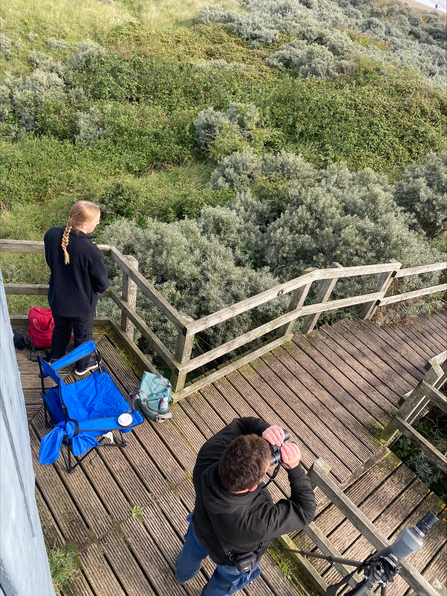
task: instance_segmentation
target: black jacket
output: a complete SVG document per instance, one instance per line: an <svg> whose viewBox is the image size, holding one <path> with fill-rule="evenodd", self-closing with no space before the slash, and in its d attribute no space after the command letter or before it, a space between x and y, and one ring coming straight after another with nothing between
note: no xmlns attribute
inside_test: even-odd
<svg viewBox="0 0 447 596"><path fill-rule="evenodd" d="M70 257L70 264L64 264L64 253L61 246L62 237L65 227L51 227L44 236L46 262L51 270L49 284L48 301L52 310L60 316L71 317L78 317L90 314L97 305L97 293L103 293L109 286L108 276L104 264L104 255L100 250L91 240L91 236L75 229L71 230L67 250Z"/></svg>
<svg viewBox="0 0 447 596"><path fill-rule="evenodd" d="M272 538L301 529L312 521L315 514L315 497L308 478L301 465L288 471L291 490L291 498L283 499L274 504L267 488L261 483L255 491L238 495L228 492L221 483L218 471L218 464L225 448L231 441L241 435L254 433L259 435L271 425L256 418L248 417L235 420L206 442L199 452L193 474L193 479L196 493L195 512L193 520L194 528L197 536L214 562L218 564L231 564L225 556L224 549L231 548L235 554L247 553L256 550L262 541L262 546L257 559L266 551ZM224 541L223 548L219 541Z"/></svg>

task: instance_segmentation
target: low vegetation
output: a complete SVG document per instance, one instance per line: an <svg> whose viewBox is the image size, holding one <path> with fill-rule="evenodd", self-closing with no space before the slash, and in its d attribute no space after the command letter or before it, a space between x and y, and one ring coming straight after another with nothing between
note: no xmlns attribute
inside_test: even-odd
<svg viewBox="0 0 447 596"><path fill-rule="evenodd" d="M197 318L302 273L308 266L327 267L335 260L346 266L399 259L405 267L444 259L446 250L446 154L447 97L439 74L445 66L444 21L434 13L421 14L393 0L384 3L319 0L289 0L279 5L269 0L247 0L242 8L230 3L217 6L188 5L175 19L168 11L151 20L152 2L83 0L76 7L54 0L44 2L38 12L21 1L13 3L2 3L0 38L0 169L1 233L4 238L41 239L48 226L64 224L71 203L80 198L96 201L105 208L98 241L110 242L139 259L141 272L184 314ZM196 350L214 346L283 310L283 302L277 303L200 335ZM40 256L1 255L4 281L46 283L48 273ZM138 310L169 346L174 340L169 326L141 296ZM8 297L11 313L26 312L31 298ZM337 284L337 296L368 289L357 282ZM113 285L119 284L115 269L109 270ZM103 304L104 312L113 312L112 304Z"/></svg>

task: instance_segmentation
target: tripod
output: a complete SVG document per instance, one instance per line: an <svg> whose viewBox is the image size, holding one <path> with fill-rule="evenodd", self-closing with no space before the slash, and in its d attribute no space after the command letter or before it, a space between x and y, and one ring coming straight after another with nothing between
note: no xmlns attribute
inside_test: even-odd
<svg viewBox="0 0 447 596"><path fill-rule="evenodd" d="M379 584L381 587L381 596L386 596L388 583L393 581L395 575L399 573L401 568L396 557L392 554L386 555L382 555L378 554L369 558L362 562L338 557L322 555L315 553L285 548L286 551L299 553L304 557L312 557L326 560L332 564L338 563L357 568L352 572L344 577L342 581L329 587L326 592L326 596L335 596L339 588L348 583L356 571L363 569L365 578L349 591L343 596L361 596L369 590L374 590Z"/></svg>
<svg viewBox="0 0 447 596"><path fill-rule="evenodd" d="M388 582L394 581L394 576L400 572L399 560L407 557L421 548L426 534L439 519L430 511L426 516L419 521L414 528L404 528L391 545L372 555L362 562L339 557L329 556L311 552L285 548L284 550L298 553L305 557L312 557L326 560L332 564L339 563L356 568L338 583L328 587L325 596L335 596L339 588L348 583L357 570L363 569L365 578L343 596L361 596L369 590L373 590L380 585L381 589L381 596L386 596Z"/></svg>

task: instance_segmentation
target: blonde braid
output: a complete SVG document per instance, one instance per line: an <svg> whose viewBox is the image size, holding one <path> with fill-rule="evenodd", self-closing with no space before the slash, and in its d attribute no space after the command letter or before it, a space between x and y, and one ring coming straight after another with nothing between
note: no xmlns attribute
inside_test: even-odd
<svg viewBox="0 0 447 596"><path fill-rule="evenodd" d="M67 250L67 246L69 242L69 235L72 228L73 227L70 218L68 221L62 237L61 247L64 252L64 256L65 264L69 264L70 260L68 251Z"/></svg>

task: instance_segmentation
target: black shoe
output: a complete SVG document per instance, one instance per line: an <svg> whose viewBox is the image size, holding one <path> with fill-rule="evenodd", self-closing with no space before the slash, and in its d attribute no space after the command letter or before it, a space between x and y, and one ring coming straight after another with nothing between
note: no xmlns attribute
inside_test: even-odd
<svg viewBox="0 0 447 596"><path fill-rule="evenodd" d="M97 357L91 356L87 364L83 366L81 366L77 365L75 369L75 374L79 376L83 375L90 371L94 370L98 368L98 362L96 358ZM99 363L103 359L99 356Z"/></svg>

